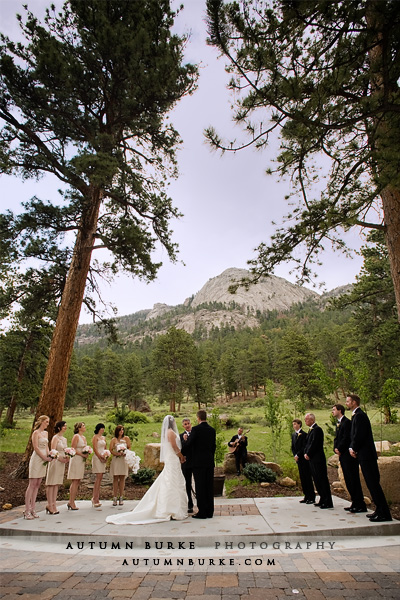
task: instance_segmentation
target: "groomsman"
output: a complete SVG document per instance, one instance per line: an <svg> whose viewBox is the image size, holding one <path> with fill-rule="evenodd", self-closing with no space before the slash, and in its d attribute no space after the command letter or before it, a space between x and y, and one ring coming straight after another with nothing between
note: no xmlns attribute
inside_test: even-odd
<svg viewBox="0 0 400 600"><path fill-rule="evenodd" d="M322 428L315 423L315 415L308 412L305 416L305 423L310 428L307 435L307 439L304 451L305 460L309 460L311 472L317 491L320 497L319 502L315 505L322 509L333 508L333 504L332 499L327 471L326 459L323 446L324 442L324 434Z"/></svg>
<svg viewBox="0 0 400 600"><path fill-rule="evenodd" d="M351 457L349 451L351 436L351 421L345 415L345 409L343 405L339 404L335 404L332 408L332 414L337 420L336 432L334 440L334 451L339 457L340 464L342 469L347 489L351 498L351 506L344 509L353 513L360 513L367 512L359 474L359 464L358 459Z"/></svg>
<svg viewBox="0 0 400 600"><path fill-rule="evenodd" d="M186 491L188 499L188 512L189 514L193 513L192 481L193 470L192 461L192 452L188 451L185 462L181 464L182 471L185 479L186 487ZM179 435L182 443L182 449L187 442L192 430L191 422L189 418L184 418L182 421L182 425L185 431Z"/></svg>
<svg viewBox="0 0 400 600"><path fill-rule="evenodd" d="M371 522L375 522L392 521L391 514L384 493L380 484L380 475L378 465L377 454L374 442L370 421L367 415L360 407L360 397L354 394L349 394L346 399L346 406L353 411L352 413L351 430L350 454L354 459L358 459L365 482L368 488L375 506L375 512L367 515Z"/></svg>
<svg viewBox="0 0 400 600"><path fill-rule="evenodd" d="M304 457L304 450L307 439L307 433L302 428L302 421L299 419L294 419L292 423L294 431L292 435L292 441L291 448L293 455L298 467L302 490L303 490L304 498L299 503L314 504L315 500L315 492L310 467L310 463Z"/></svg>

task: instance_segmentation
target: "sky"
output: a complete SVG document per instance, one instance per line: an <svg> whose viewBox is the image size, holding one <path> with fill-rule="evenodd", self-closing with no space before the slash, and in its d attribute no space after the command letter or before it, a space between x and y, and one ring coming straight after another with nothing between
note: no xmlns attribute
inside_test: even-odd
<svg viewBox="0 0 400 600"><path fill-rule="evenodd" d="M233 98L227 88L229 77L224 68L224 60L218 57L218 51L206 45L205 0L186 0L184 9L179 13L175 26L177 34L189 33L185 60L199 65L198 89L194 94L183 99L171 113L171 121L180 134L183 142L178 152L179 178L170 182L168 193L184 217L171 223L173 239L179 246L178 263L171 263L165 251L159 249L154 260L163 262L156 281L148 284L125 274L119 275L111 285L104 284L101 289L103 299L116 307L120 316L151 308L156 302L175 306L199 291L206 282L231 267L248 268L247 261L256 257L255 248L263 241L268 242L276 227L272 222L279 226L289 208L284 198L290 189L289 183L265 174L278 148L274 147L258 152L251 148L234 153L218 154L205 142L204 129L212 124L220 134L230 139L245 140L245 133L231 121ZM22 182L17 178L3 175L0 179L0 212L10 209L18 213L20 203L36 195L43 200L56 198L59 183L55 178L47 177L38 182L32 181ZM350 259L339 253L331 251L329 245L321 256L322 266L318 268L319 277L317 284L324 282L326 291L353 282L363 262L360 256ZM35 15L42 16L45 8L51 4L50 0L0 0L0 30L14 39L20 33L14 14L24 11L20 7L26 3ZM349 246L358 249L365 242L357 230L352 230L345 238ZM295 283L296 275L291 273L292 264L278 266L274 274ZM91 322L92 318L82 307L80 323Z"/></svg>

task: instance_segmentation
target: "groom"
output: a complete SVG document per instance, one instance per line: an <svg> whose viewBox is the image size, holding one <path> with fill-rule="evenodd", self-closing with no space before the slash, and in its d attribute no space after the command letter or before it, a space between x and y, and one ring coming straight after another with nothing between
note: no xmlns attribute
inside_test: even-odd
<svg viewBox="0 0 400 600"><path fill-rule="evenodd" d="M207 422L207 413L203 410L198 410L197 415L198 425L192 428L190 435L182 449L182 454L186 456L189 452L192 457L192 467L195 484L198 512L192 516L195 518L204 519L213 517L214 509L213 479L214 475L214 457L216 446L216 431Z"/></svg>

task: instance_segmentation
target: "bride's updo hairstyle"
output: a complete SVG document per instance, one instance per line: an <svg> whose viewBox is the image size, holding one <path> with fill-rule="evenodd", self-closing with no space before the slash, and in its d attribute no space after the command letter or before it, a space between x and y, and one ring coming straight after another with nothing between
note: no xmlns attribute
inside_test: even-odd
<svg viewBox="0 0 400 600"><path fill-rule="evenodd" d="M175 420L173 416L169 415L168 414L166 418L167 428L170 429L174 429L175 424Z"/></svg>

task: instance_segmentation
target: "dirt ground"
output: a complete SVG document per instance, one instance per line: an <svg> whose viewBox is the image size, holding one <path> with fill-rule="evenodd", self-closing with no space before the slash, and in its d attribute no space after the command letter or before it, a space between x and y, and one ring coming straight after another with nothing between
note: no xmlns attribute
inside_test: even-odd
<svg viewBox="0 0 400 600"><path fill-rule="evenodd" d="M24 504L24 496L28 481L21 479L15 479L10 475L19 466L20 456L13 453L0 453L0 487L5 489L0 492L0 511L5 504L11 504L13 508ZM232 490L230 497L237 498L290 496L302 496L300 488L288 488L272 482L267 488L259 485L244 485L247 480L244 476L240 476L238 485ZM125 487L125 499L141 499L148 488L134 483L128 476ZM93 478L89 469L79 487L77 499L88 499L92 498ZM108 473L104 476L101 488L101 500L112 499L112 483ZM68 499L68 485L59 487L58 500ZM337 469L328 466L328 473L331 483L338 480ZM393 517L400 520L400 504L392 504L391 509ZM46 499L44 482L42 482L37 499L41 501ZM335 492L335 495L348 499L348 494ZM237 475L226 475L226 479L236 479ZM222 473L222 469L218 468L217 472Z"/></svg>

